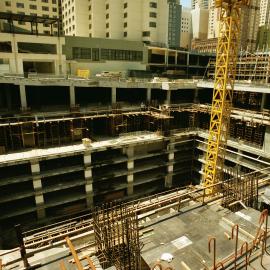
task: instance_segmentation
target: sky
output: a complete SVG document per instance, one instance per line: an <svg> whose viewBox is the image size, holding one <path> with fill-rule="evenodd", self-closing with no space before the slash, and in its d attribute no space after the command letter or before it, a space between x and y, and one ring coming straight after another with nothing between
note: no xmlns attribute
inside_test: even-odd
<svg viewBox="0 0 270 270"><path fill-rule="evenodd" d="M181 5L183 5L185 7L191 7L191 0L180 0Z"/></svg>

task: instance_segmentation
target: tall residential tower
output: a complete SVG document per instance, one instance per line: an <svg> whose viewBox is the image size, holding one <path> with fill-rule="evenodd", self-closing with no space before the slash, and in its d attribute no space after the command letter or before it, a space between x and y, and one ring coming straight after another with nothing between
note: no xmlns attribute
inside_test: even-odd
<svg viewBox="0 0 270 270"><path fill-rule="evenodd" d="M59 16L60 10L59 6L60 0L34 0L36 1L30 0L11 0L7 1L1 0L0 3L0 11L5 12L14 13L24 15L30 15L43 17L48 18L58 18ZM15 22L14 21L14 26L30 32L31 30L31 24L21 21ZM50 25L44 23L43 26L39 26L38 33L50 34ZM58 30L58 25L53 25L53 31L56 35Z"/></svg>
<svg viewBox="0 0 270 270"><path fill-rule="evenodd" d="M172 47L179 47L180 33L180 29L181 7L178 0L116 0L67 0L63 0L62 6L63 10L64 31L66 35L87 36L99 38L123 39L127 40L142 41L148 43Z"/></svg>

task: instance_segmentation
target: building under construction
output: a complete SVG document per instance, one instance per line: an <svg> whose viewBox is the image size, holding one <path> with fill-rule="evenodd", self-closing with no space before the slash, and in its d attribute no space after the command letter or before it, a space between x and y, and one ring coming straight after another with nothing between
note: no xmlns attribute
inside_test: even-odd
<svg viewBox="0 0 270 270"><path fill-rule="evenodd" d="M127 42L120 45L116 41L106 44L107 48L97 48L101 41L78 39L85 47L79 49L72 38L50 37L33 38L33 44L29 43L24 35L9 34L7 42L1 32L0 45L3 68L9 63L9 69L14 71L0 76L0 171L1 179L0 214L0 269L80 269L188 269L266 269L270 268L269 245L268 210L270 202L269 176L270 172L270 116L269 53L241 54L234 67L235 82L226 144L221 146L225 160L217 165L223 177L206 186L200 184L204 179L210 134L213 92L217 87L216 81L217 67L214 55L210 55L148 46ZM113 61L123 60L123 64L135 68L128 74L123 75L118 72L100 72L97 77L75 76L74 70L85 67L81 57L92 59L89 66L112 65ZM145 68L161 76L155 77L133 67ZM171 78L167 75L177 75L181 79ZM124 48L116 50L116 44Z"/></svg>

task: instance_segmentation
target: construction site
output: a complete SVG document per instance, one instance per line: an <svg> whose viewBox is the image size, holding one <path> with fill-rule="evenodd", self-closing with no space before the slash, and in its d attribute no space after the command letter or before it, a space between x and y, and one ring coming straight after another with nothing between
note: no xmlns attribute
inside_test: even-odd
<svg viewBox="0 0 270 270"><path fill-rule="evenodd" d="M81 69L82 74L72 75L60 71L71 70L79 63L67 55L76 39L50 36L35 40L35 46L25 42L27 36L13 33L7 43L0 32L0 57L16 62L16 72L4 73L0 77L0 270L28 270L32 269L49 270L181 270L270 269L269 229L270 187L270 52L249 52L240 50L239 45L241 7L248 5L248 1L215 1L215 6L220 9L219 37L213 42L200 44L216 49L216 53L191 52L151 46L146 47L134 43L129 51L124 52L135 65L143 65L148 71L134 70L125 75L115 72L102 72L95 76L89 76L89 71ZM0 13L0 19L23 20L33 23L31 16L18 17ZM51 29L57 20L36 17L35 24L51 23ZM90 53L102 54L102 50L115 50L113 42L105 49L90 48ZM108 65L104 57L98 65ZM39 72L29 72L34 66ZM48 69L53 69L54 73L47 74Z"/></svg>

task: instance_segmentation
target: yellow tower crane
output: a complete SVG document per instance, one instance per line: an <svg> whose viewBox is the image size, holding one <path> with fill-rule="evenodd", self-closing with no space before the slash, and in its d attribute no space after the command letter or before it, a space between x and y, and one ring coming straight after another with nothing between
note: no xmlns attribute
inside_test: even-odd
<svg viewBox="0 0 270 270"><path fill-rule="evenodd" d="M229 128L230 116L232 105L233 91L236 72L236 65L238 54L238 49L240 40L241 16L241 8L249 5L249 0L215 0L215 7L220 9L219 34L216 55L215 77L212 104L209 133L206 157L206 162L204 170L203 184L207 189L207 194L212 194L215 190L212 185L222 180L224 160L227 142L227 137Z"/></svg>

